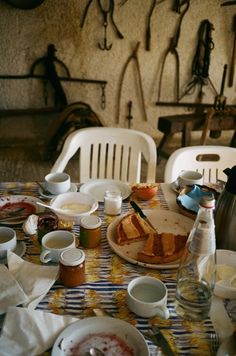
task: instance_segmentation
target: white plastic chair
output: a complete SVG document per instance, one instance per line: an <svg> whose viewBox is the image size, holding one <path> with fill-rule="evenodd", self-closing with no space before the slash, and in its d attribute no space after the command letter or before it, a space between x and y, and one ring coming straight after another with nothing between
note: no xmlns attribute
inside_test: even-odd
<svg viewBox="0 0 236 356"><path fill-rule="evenodd" d="M170 183L176 180L181 170L191 170L200 172L203 176L203 183L215 183L218 179L226 181L227 179L226 175L223 172L224 169L229 167L230 168L236 164L236 148L225 146L191 146L187 147L181 148L172 153L167 162L165 167L164 176L164 182Z"/></svg>
<svg viewBox="0 0 236 356"><path fill-rule="evenodd" d="M146 182L155 182L156 168L156 145L152 137L139 131L122 128L100 127L92 127L75 131L66 138L61 152L50 172L63 172L70 159L79 151L79 181L82 183L92 179L111 179L120 180L124 182L139 183L141 178L141 170L143 159L146 161Z"/></svg>

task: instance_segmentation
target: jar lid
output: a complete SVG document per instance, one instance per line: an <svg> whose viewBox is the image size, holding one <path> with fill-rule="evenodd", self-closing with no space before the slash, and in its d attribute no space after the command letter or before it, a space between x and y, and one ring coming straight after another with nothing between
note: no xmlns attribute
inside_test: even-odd
<svg viewBox="0 0 236 356"><path fill-rule="evenodd" d="M81 218L80 225L81 226L84 228L89 229L95 229L101 226L101 220L98 216L94 215L89 215L87 216L83 216L85 217Z"/></svg>
<svg viewBox="0 0 236 356"><path fill-rule="evenodd" d="M214 208L215 206L215 199L213 193L210 194L212 195L205 195L201 197L199 205L200 204L202 207L207 208Z"/></svg>
<svg viewBox="0 0 236 356"><path fill-rule="evenodd" d="M60 256L60 261L63 265L70 266L75 266L81 264L85 259L85 254L82 250L75 248L70 248L72 249L67 249L62 252Z"/></svg>

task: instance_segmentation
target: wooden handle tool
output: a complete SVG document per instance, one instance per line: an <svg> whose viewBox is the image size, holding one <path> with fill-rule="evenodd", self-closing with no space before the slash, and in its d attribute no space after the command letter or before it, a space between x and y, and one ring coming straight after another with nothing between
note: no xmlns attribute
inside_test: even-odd
<svg viewBox="0 0 236 356"><path fill-rule="evenodd" d="M233 20L233 29L234 35L233 48L231 61L230 68L229 77L229 81L228 86L231 87L233 86L234 77L235 67L236 48L236 15L234 15Z"/></svg>

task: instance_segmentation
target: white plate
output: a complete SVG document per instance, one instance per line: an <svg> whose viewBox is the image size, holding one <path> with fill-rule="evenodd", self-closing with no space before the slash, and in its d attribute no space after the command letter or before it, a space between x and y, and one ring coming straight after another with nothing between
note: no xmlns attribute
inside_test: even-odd
<svg viewBox="0 0 236 356"><path fill-rule="evenodd" d="M55 342L52 351L52 356L72 355L73 354L84 355L89 351L89 347L96 347L103 351L105 356L111 355L111 350L113 355L123 355L122 350L120 353L116 352L114 342L117 337L123 341L125 345L132 349L134 355L148 356L149 352L147 344L141 333L133 326L127 322L119 319L103 316L105 317L89 317L69 325L58 337ZM74 347L87 337L87 343L83 342L84 349L79 352L72 353ZM111 335L111 340L107 336L105 339L105 334ZM97 338L91 336L93 334L98 334Z"/></svg>
<svg viewBox="0 0 236 356"><path fill-rule="evenodd" d="M58 195L51 194L48 194L43 191L42 188L39 187L39 193L42 197L50 199L54 198ZM69 190L67 191L70 192L77 192L77 187L75 183L71 183L71 186ZM41 184L44 186L44 183Z"/></svg>
<svg viewBox="0 0 236 356"><path fill-rule="evenodd" d="M122 196L123 200L127 198L131 193L131 189L128 184L125 183L120 181L109 179L99 179L97 180L92 180L85 183L80 187L80 192L87 193L95 197L99 202L103 202L104 200L104 195L106 190L115 191L120 191Z"/></svg>
<svg viewBox="0 0 236 356"><path fill-rule="evenodd" d="M150 210L144 210L144 213L149 219L155 228L161 233L166 232L183 235L187 235L190 231L193 225L194 221L187 217L177 213L171 211L158 209L154 209ZM156 269L160 269L177 268L179 264L177 261L171 263L159 264L149 264L137 261L136 257L138 252L144 247L145 241L132 242L132 243L125 245L118 245L115 241L115 229L119 222L125 215L122 215L113 220L109 226L107 230L107 236L108 242L113 251L130 263L150 268Z"/></svg>
<svg viewBox="0 0 236 356"><path fill-rule="evenodd" d="M15 250L13 252L20 257L21 257L25 254L26 250L26 246L24 242L22 241L17 241L17 245ZM3 258L1 259L0 260L0 264L7 264L7 258Z"/></svg>
<svg viewBox="0 0 236 356"><path fill-rule="evenodd" d="M29 215L42 212L46 209L36 204L36 202L39 202L44 203L39 199L37 198L32 196L16 195L12 195L6 196L8 195L5 196L0 196L0 212L5 210L2 208L6 206L7 211L10 211L8 210L14 211L14 209L20 208L22 203L26 203L30 209L30 204L32 208L33 209L26 212L24 210L18 212L19 219L12 221L11 220L3 222L0 221L0 224L9 225L16 225L20 224L24 222L26 218L26 216L21 216L24 214L29 216Z"/></svg>

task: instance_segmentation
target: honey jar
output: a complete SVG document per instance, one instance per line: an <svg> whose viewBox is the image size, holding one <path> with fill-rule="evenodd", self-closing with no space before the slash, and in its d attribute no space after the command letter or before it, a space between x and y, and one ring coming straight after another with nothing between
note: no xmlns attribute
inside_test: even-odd
<svg viewBox="0 0 236 356"><path fill-rule="evenodd" d="M95 215L90 215L82 218L80 222L80 245L87 248L93 248L97 247L100 243L101 239L101 219Z"/></svg>
<svg viewBox="0 0 236 356"><path fill-rule="evenodd" d="M59 278L62 283L67 287L75 287L81 284L85 281L85 255L83 251L79 249L75 248L71 248L63 251L60 256L59 265Z"/></svg>

